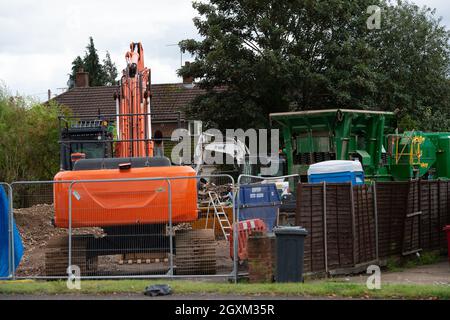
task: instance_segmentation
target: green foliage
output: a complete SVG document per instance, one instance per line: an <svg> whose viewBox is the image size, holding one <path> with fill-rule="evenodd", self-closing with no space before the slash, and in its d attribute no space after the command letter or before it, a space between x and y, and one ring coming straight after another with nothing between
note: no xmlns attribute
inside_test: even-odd
<svg viewBox="0 0 450 320"><path fill-rule="evenodd" d="M243 128L268 126L268 113L300 110L334 108L350 108L388 110L393 111L397 109L415 121L423 119L423 109L430 106L434 115L448 119L450 86L448 81L449 59L449 34L440 23L433 10L418 7L408 2L391 3L383 0L327 0L309 1L301 0L287 1L265 0L211 0L207 2L194 2L194 7L200 15L193 20L202 40L187 39L180 42L180 48L194 55L196 60L178 70L179 74L199 79L199 85L208 90L205 94L195 99L187 111L188 115L205 121L207 125L222 128ZM369 30L366 23L369 16L366 11L369 5L381 6L381 29ZM445 124L433 123L432 129Z"/></svg>
<svg viewBox="0 0 450 320"><path fill-rule="evenodd" d="M71 74L69 75L69 79L68 84L71 89L74 85L76 80L76 73L81 70L83 69L84 71L84 64L83 59L79 56L77 56L72 63Z"/></svg>
<svg viewBox="0 0 450 320"><path fill-rule="evenodd" d="M117 69L115 63L112 62L109 52L107 50L105 59L103 61L103 67L104 73L106 77L105 80L105 84L108 85L115 85L118 83L116 79L118 78L118 74Z"/></svg>
<svg viewBox="0 0 450 320"><path fill-rule="evenodd" d="M45 105L39 104L19 96L12 96L7 92L5 88L0 88L0 181L4 181L9 182L23 180L51 180L59 168L58 123L58 116L61 109L54 104Z"/></svg>
<svg viewBox="0 0 450 320"><path fill-rule="evenodd" d="M102 64L99 57L92 37L90 37L88 45L87 45L84 57L77 56L72 63L71 73L69 76L68 84L70 88L74 87L76 78L76 73L81 69L89 73L89 86L96 86L115 85L118 74L116 66L112 61L108 50Z"/></svg>
<svg viewBox="0 0 450 320"><path fill-rule="evenodd" d="M418 266L435 264L442 260L442 256L439 252L435 251L424 251L417 255L411 255L401 258L391 257L387 259L387 263L386 267L389 272L398 272L407 269L413 268Z"/></svg>

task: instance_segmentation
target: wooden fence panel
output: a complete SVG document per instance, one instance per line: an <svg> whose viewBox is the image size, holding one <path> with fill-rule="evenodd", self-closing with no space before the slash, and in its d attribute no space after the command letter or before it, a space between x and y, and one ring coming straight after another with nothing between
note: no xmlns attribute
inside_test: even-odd
<svg viewBox="0 0 450 320"><path fill-rule="evenodd" d="M308 235L305 239L304 256L304 272L321 272L325 271L324 246L323 202L323 188L321 185L299 184L297 190L297 202L296 225L301 225L308 231Z"/></svg>
<svg viewBox="0 0 450 320"><path fill-rule="evenodd" d="M377 237L378 239L378 258L384 258L412 253L420 249L429 250L446 248L447 244L443 228L450 223L450 181L411 181L407 182L376 182L376 204L372 185L350 186L350 184L326 184L326 188L321 184L299 184L297 190L296 224L306 228L308 232L305 242L305 253L304 268L306 272L320 272L336 269L347 269L376 260ZM375 204L377 216L375 220ZM325 250L328 254L325 260Z"/></svg>
<svg viewBox="0 0 450 320"><path fill-rule="evenodd" d="M408 182L378 182L376 185L377 199L378 225L379 257L385 257L402 254L403 246L403 239L405 223L405 219L407 212L407 205L409 186Z"/></svg>
<svg viewBox="0 0 450 320"><path fill-rule="evenodd" d="M421 202L420 193L420 181L411 181L409 184L407 211L406 210L407 215L405 219L405 223L403 243L403 251L404 253L417 251L421 249L420 232L421 209L420 200Z"/></svg>
<svg viewBox="0 0 450 320"><path fill-rule="evenodd" d="M355 257L356 259L355 264L359 264L375 260L376 258L376 245L374 204L373 189L370 185L353 186L354 199L355 227Z"/></svg>
<svg viewBox="0 0 450 320"><path fill-rule="evenodd" d="M350 184L326 184L326 205L327 239L328 265L329 269L349 267L354 266L353 255L353 234L352 230L351 193Z"/></svg>

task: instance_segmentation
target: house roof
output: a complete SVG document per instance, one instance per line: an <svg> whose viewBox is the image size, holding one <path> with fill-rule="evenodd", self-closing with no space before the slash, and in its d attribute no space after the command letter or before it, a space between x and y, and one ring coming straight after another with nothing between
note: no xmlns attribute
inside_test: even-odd
<svg viewBox="0 0 450 320"><path fill-rule="evenodd" d="M179 111L181 122L186 120L184 111L186 106L197 96L206 92L195 85L188 85L181 83L175 83L173 84L155 84L151 85L152 95L151 108L151 112L155 114L153 117L153 122L164 121L177 121ZM114 93L119 90L119 86L102 86L100 87L76 87L52 99L59 104L70 108L75 116L91 116L95 117L99 114L115 114L115 102L113 98Z"/></svg>

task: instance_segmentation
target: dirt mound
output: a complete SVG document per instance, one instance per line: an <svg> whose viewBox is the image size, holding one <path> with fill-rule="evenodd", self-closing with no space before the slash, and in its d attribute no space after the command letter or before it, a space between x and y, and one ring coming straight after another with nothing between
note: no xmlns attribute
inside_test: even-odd
<svg viewBox="0 0 450 320"><path fill-rule="evenodd" d="M68 234L67 229L57 228L53 226L52 221L54 214L54 210L53 205L43 204L39 204L28 208L14 209L14 218L23 242L24 248L24 254L19 267L15 273L19 276L40 276L44 274L44 266L45 252L47 244L51 239ZM73 229L73 234L91 234L102 235L102 230L97 228Z"/></svg>
<svg viewBox="0 0 450 320"><path fill-rule="evenodd" d="M14 215L15 221L20 232L24 246L29 247L40 246L45 245L47 241L57 235L62 235L67 233L66 230L55 228L52 224L52 219L54 216L54 210L52 205L41 204L43 205L36 205L30 208L14 209Z"/></svg>

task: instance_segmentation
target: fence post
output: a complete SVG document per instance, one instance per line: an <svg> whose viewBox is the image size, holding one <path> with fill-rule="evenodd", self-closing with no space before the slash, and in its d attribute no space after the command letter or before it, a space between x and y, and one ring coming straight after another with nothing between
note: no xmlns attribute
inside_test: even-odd
<svg viewBox="0 0 450 320"><path fill-rule="evenodd" d="M372 182L373 194L373 204L374 212L375 232L375 247L376 259L378 262L379 258L379 244L378 225L378 215L377 200L376 181L374 181Z"/></svg>
<svg viewBox="0 0 450 320"><path fill-rule="evenodd" d="M327 186L325 180L323 183L323 213L324 233L324 253L325 271L328 276L328 255L327 226Z"/></svg>
<svg viewBox="0 0 450 320"><path fill-rule="evenodd" d="M169 257L169 274L168 272L169 277L173 277L174 273L173 271L174 267L173 256L174 256L173 249L173 236L175 236L174 232L173 231L172 210L172 194L171 183L169 179L166 179L168 187L168 199L169 205L168 209L169 221L169 244L170 248Z"/></svg>
<svg viewBox="0 0 450 320"><path fill-rule="evenodd" d="M9 279L14 278L14 248L13 218L12 203L12 190L10 185L4 182L0 182L0 187L4 187L3 188L5 192L8 203L7 213L6 211L7 217L7 237L8 241L7 245L8 257L8 274L6 278Z"/></svg>
<svg viewBox="0 0 450 320"><path fill-rule="evenodd" d="M350 183L350 194L351 206L352 234L352 240L353 262L354 267L356 264L357 259L356 252L356 235L355 216L355 204L353 190L353 185L354 184Z"/></svg>
<svg viewBox="0 0 450 320"><path fill-rule="evenodd" d="M69 231L68 240L68 269L72 264L72 191L73 193L72 188L76 181L72 181L69 187L68 197L69 195L68 204L68 211L69 209L68 216L69 220L68 225L68 233Z"/></svg>
<svg viewBox="0 0 450 320"><path fill-rule="evenodd" d="M441 224L441 187L440 178L438 178L437 181L437 190L438 208L438 214L437 223L439 228L442 229ZM436 247L440 248L442 243L441 241L441 237L442 231L441 233L439 229L438 234L438 246Z"/></svg>
<svg viewBox="0 0 450 320"><path fill-rule="evenodd" d="M234 282L237 283L238 281L238 234L239 212L239 202L240 204L239 196L240 184L240 180L238 177L238 182L237 184L235 193L232 200L233 224L233 262L234 278ZM236 205L236 198L238 200ZM237 204L237 213L236 210L236 206Z"/></svg>
<svg viewBox="0 0 450 320"><path fill-rule="evenodd" d="M9 222L10 236L9 234L11 261L11 268L10 270L13 281L16 277L15 270L15 257L14 250L15 252L14 236L13 232L14 220L14 214L13 207L14 209L13 202L13 190L11 185L7 185L9 186L9 215L10 219Z"/></svg>

